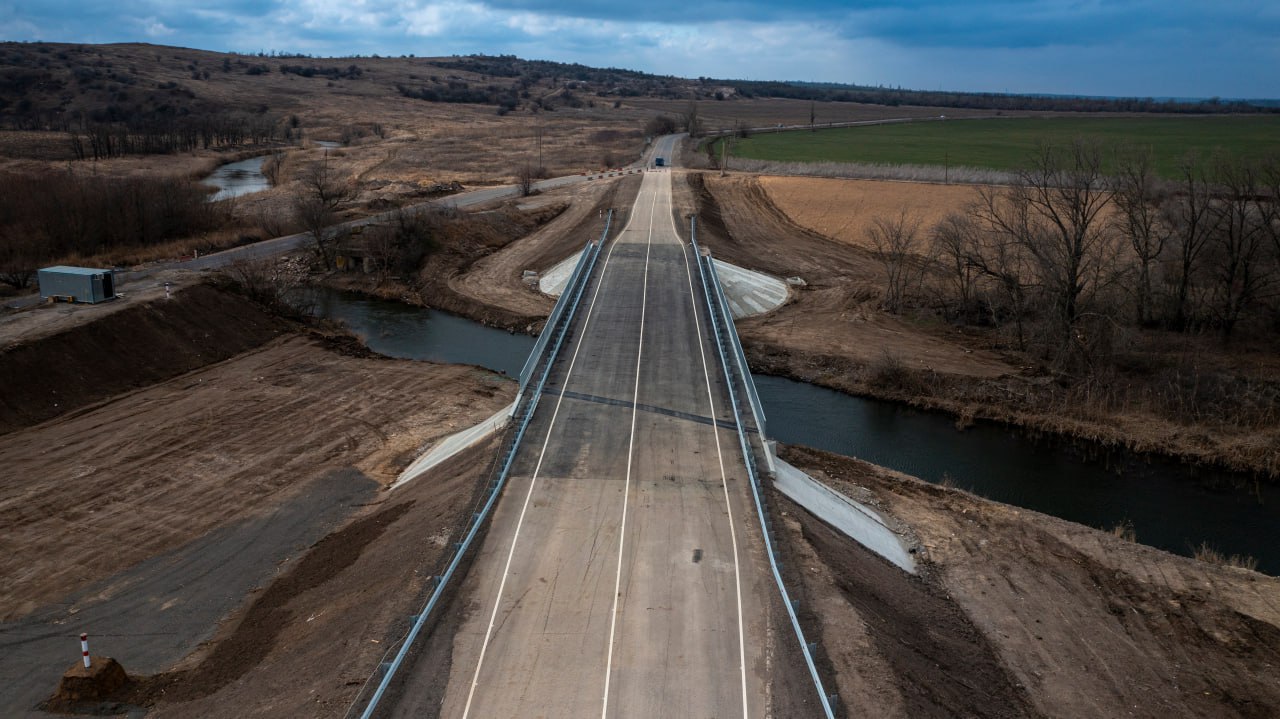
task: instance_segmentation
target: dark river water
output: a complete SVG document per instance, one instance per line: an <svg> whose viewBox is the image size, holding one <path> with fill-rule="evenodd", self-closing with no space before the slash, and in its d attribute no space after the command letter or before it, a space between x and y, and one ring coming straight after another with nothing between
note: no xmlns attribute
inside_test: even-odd
<svg viewBox="0 0 1280 719"><path fill-rule="evenodd" d="M893 403L864 399L778 377L754 376L772 438L784 443L805 445L858 458L934 482L948 481L982 496L1103 529L1130 522L1139 542L1187 556L1203 542L1224 553L1254 556L1261 571L1280 576L1280 486L1255 483L1242 475L1191 469L1179 463L1122 452L1104 452L1092 445L1033 439L1016 430L983 422L959 432L951 416L914 410ZM321 291L315 297L315 314L343 321L377 352L396 357L478 365L516 377L534 343L534 338L495 329L445 313L333 291Z"/></svg>

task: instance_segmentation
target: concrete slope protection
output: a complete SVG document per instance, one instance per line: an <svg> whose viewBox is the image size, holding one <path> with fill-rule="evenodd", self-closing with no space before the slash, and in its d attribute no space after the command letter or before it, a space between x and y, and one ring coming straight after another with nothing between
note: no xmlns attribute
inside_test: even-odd
<svg viewBox="0 0 1280 719"><path fill-rule="evenodd" d="M724 385L709 337L704 306L694 292L694 258L677 234L672 217L669 173L647 173L628 225L603 253L601 268L586 292L576 325L534 415L508 485L462 591L460 605L469 612L452 639L450 672L441 691L438 666L413 666L406 676L390 715L469 717L514 716L763 716L769 712L773 641L789 628L773 619L773 587Z"/></svg>

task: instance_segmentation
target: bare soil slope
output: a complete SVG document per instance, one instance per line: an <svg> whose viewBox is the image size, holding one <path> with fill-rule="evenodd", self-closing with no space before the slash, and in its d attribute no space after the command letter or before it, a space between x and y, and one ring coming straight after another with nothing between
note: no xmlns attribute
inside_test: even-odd
<svg viewBox="0 0 1280 719"><path fill-rule="evenodd" d="M385 655L398 649L398 643L433 582L429 581L452 556L453 542L460 539L495 447L482 444L374 503L357 518L319 543L227 622L206 651L197 652L172 671L143 680L128 699L134 703L155 704L151 717L255 717L288 716L341 717Z"/></svg>
<svg viewBox="0 0 1280 719"><path fill-rule="evenodd" d="M196 284L175 294L169 301L162 297L107 314L83 325L6 347L0 354L0 385L6 389L0 396L0 433L31 425L123 392L170 378L256 347L286 331L288 325L241 296ZM54 308L38 308L27 312L31 317L53 319Z"/></svg>
<svg viewBox="0 0 1280 719"><path fill-rule="evenodd" d="M890 357L913 368L976 377L995 377L1015 370L991 353L971 351L947 337L946 331L927 332L901 318L889 316L878 310L880 266L865 249L832 240L796 225L774 205L755 176L733 175L723 178L707 173L687 173L687 191L677 194L678 213L696 210L699 216L699 238L718 258L780 277L799 276L807 283L791 302L774 312L739 322L738 329L750 350L772 356L775 362L784 363L792 356L843 355L868 364Z"/></svg>
<svg viewBox="0 0 1280 719"><path fill-rule="evenodd" d="M1027 695L1036 715L1052 717L1274 717L1280 699L1280 580L1245 570L1214 566L1161 552L1100 531L929 484L866 463L795 446L784 457L852 497L869 492L880 509L909 524L927 550L925 572L916 594L946 601L918 616L925 624L902 620L915 614L916 604L893 596L889 587L914 583L884 575L896 571L852 545L801 511L790 513L791 542L827 651L842 686L882 716L1001 715L991 710L925 709L942 701L963 701L980 708L999 696L986 676L973 673L982 655L954 669L947 606L958 608L999 657L997 664ZM957 682L964 687L958 699L947 698L948 685ZM930 679L930 663L948 675ZM916 641L913 627L924 629Z"/></svg>
<svg viewBox="0 0 1280 719"><path fill-rule="evenodd" d="M77 588L196 537L228 521L287 500L293 489L333 468L354 467L378 481L388 482L426 441L478 422L510 399L510 383L477 368L348 356L326 349L320 340L290 335L255 351L123 396L93 409L0 436L0 457L6 469L0 482L0 578L0 605L10 620Z"/></svg>
<svg viewBox="0 0 1280 719"><path fill-rule="evenodd" d="M610 209L621 209L633 199L639 185L640 175L613 180L600 180L527 199L521 204L536 207L569 200L572 204L555 219L530 234L475 262L449 281L449 287L457 293L483 304L497 306L525 315L546 318L555 301L522 282L522 273L526 270L543 271L570 256L580 252L587 242L598 239L604 227L604 214ZM625 213L615 215L613 230L619 230L626 219Z"/></svg>
<svg viewBox="0 0 1280 719"><path fill-rule="evenodd" d="M867 250L873 249L867 235L877 218L894 219L904 212L911 218L918 221L921 232L926 233L949 213L962 211L975 197L975 190L968 186L945 185L869 180L856 180L804 177L761 176L758 182L773 205L795 224L818 235Z"/></svg>

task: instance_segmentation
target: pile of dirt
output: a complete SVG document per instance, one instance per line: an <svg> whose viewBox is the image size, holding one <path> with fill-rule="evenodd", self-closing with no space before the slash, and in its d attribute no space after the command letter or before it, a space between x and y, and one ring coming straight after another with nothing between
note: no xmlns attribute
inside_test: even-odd
<svg viewBox="0 0 1280 719"><path fill-rule="evenodd" d="M82 702L101 701L122 690L131 681L120 663L112 657L90 657L90 666L86 667L83 663L77 662L64 674L55 693L45 708L71 707Z"/></svg>
<svg viewBox="0 0 1280 719"><path fill-rule="evenodd" d="M288 330L290 325L242 296L202 284L184 288L169 299L159 299L103 316L98 320L5 349L0 355L0 385L6 389L0 396L0 434L36 424L136 388L144 387L222 360L261 345Z"/></svg>
<svg viewBox="0 0 1280 719"><path fill-rule="evenodd" d="M785 447L783 457L846 494L870 493L881 510L908 524L924 546L923 581L906 576L797 509L787 510L793 565L821 625L820 642L833 662L842 697L887 716L988 716L1037 715L1056 717L1272 717L1280 701L1280 579L1172 555L1101 531L930 484L853 459L799 447Z"/></svg>
<svg viewBox="0 0 1280 719"><path fill-rule="evenodd" d="M477 491L483 490L495 444L489 441L462 453L426 475L384 497L346 527L318 543L228 622L208 646L171 672L139 680L139 689L116 698L150 706L153 717L343 716L381 662L389 659L434 585L434 579L451 559L455 541L461 540L476 504ZM457 617L443 606L436 608L437 632L450 639ZM449 673L432 661L433 672Z"/></svg>

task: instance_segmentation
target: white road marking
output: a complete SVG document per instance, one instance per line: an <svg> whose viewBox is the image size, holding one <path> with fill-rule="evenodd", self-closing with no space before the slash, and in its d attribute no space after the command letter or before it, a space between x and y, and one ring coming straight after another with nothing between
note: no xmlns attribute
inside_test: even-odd
<svg viewBox="0 0 1280 719"><path fill-rule="evenodd" d="M486 631L464 709L463 719L467 718L473 702L482 666L492 635L505 587L523 523L558 416L566 392L562 391L557 399L555 407L520 513L500 583ZM580 352L588 334L588 329L593 318L596 301L602 290L608 265L618 242L614 241L610 246L600 273L600 280L593 293L581 334L581 339L576 346L561 388L567 388Z"/></svg>
<svg viewBox="0 0 1280 719"><path fill-rule="evenodd" d="M742 714L744 718L749 717L747 680L745 652L745 631L743 619L743 606L738 547L734 518L727 482L727 475L719 435L719 429L715 421L717 416L704 345L697 308L697 301L688 260L688 248L683 254L689 286L691 306L694 316L710 411L709 415L712 419L712 432L715 442L730 531L734 567L740 659L740 671L742 698ZM671 218L674 232L674 218ZM730 379L726 376L726 383Z"/></svg>
<svg viewBox="0 0 1280 719"><path fill-rule="evenodd" d="M624 548L630 482L634 457L635 431L639 408L638 397L647 301L647 289L650 253L654 229L653 216L658 194L654 193L650 211L642 290L642 302L639 332L640 338L637 355L633 396L633 411L631 423L627 464L624 487L624 498L619 539L618 562L615 577L615 586L611 618L601 717L605 719L608 712L612 664L612 660L615 638Z"/></svg>

